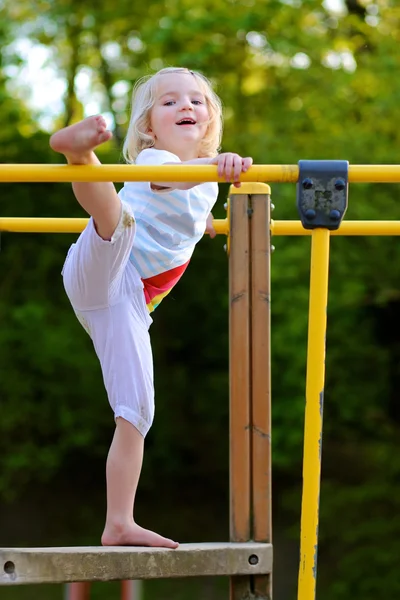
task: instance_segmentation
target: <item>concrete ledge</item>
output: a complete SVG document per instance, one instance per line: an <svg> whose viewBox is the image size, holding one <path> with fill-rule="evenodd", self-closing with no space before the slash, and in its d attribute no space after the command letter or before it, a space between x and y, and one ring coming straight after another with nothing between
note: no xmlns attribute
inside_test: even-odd
<svg viewBox="0 0 400 600"><path fill-rule="evenodd" d="M143 547L76 547L0 549L0 585L10 585L88 581L103 581L133 579L148 579L195 576L246 575L269 574L272 570L272 544L250 543L221 543L183 544L175 550Z"/></svg>

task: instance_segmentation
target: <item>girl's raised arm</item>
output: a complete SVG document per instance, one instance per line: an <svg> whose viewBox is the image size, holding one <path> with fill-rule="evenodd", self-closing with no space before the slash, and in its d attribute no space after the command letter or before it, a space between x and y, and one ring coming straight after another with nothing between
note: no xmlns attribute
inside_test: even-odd
<svg viewBox="0 0 400 600"><path fill-rule="evenodd" d="M218 177L225 177L226 182L232 182L236 187L240 187L241 184L239 180L241 172L246 172L251 166L254 160L250 157L242 157L235 153L226 152L228 153L222 153L214 157L193 159L194 160L184 161L178 164L187 165L217 165L217 171ZM152 187L156 189L164 189L162 188L188 190L202 182L151 182ZM164 163L164 165L175 165L178 163Z"/></svg>

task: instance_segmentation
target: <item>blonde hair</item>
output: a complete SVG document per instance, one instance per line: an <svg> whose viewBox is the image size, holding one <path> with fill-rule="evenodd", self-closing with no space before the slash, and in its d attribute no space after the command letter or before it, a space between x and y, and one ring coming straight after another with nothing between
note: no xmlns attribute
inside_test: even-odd
<svg viewBox="0 0 400 600"><path fill-rule="evenodd" d="M176 73L192 74L205 98L209 114L208 128L202 141L199 153L201 157L212 157L217 154L220 146L222 134L222 110L221 101L212 88L210 81L200 73L184 68L167 67L152 75L143 77L135 84L132 96L132 104L131 115L127 133L123 147L123 156L128 163L133 163L141 151L154 145L154 139L147 133L150 127L150 113L156 98L156 85L159 77L165 74Z"/></svg>

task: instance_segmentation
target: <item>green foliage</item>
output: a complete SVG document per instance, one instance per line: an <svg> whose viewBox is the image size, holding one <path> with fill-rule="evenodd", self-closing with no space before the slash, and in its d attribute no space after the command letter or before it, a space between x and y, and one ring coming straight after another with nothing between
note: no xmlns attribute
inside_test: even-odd
<svg viewBox="0 0 400 600"><path fill-rule="evenodd" d="M328 464L327 469L331 476L322 489L320 541L321 588L328 583L331 598L365 597L370 598L383 596L397 597L400 591L395 558L400 551L399 486L400 461L393 453L393 448L397 446L396 432L385 431L386 435L369 435L370 442L353 440L339 445L334 442L332 448L335 452L336 465Z"/></svg>

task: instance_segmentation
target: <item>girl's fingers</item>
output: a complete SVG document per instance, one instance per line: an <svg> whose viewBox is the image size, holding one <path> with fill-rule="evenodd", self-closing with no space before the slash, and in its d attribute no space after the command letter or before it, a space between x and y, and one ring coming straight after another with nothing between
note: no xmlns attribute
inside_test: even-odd
<svg viewBox="0 0 400 600"><path fill-rule="evenodd" d="M220 155L222 156L219 156L217 166L218 177L222 177L222 176L224 172L224 167L225 159L224 155Z"/></svg>
<svg viewBox="0 0 400 600"><path fill-rule="evenodd" d="M241 172L246 172L253 162L253 158L249 157L243 158L237 154L231 153L224 153L218 156L218 177L225 177L225 181L233 181L236 187L240 187L240 181L239 181Z"/></svg>
<svg viewBox="0 0 400 600"><path fill-rule="evenodd" d="M226 170L226 155L224 154L221 155L221 159L218 163L218 173L219 177L224 177Z"/></svg>
<svg viewBox="0 0 400 600"><path fill-rule="evenodd" d="M232 179L232 172L234 164L233 154L232 156L228 154L225 161L225 177L226 181L231 181Z"/></svg>
<svg viewBox="0 0 400 600"><path fill-rule="evenodd" d="M239 180L241 172L242 172L242 159L239 155L234 157L233 170L233 181L236 182Z"/></svg>
<svg viewBox="0 0 400 600"><path fill-rule="evenodd" d="M251 157L247 157L243 159L243 162L242 169L244 172L248 170L249 166L250 168L253 162L253 160Z"/></svg>

